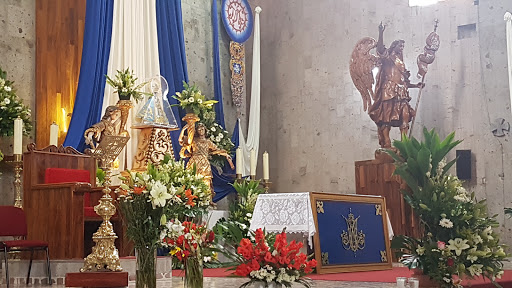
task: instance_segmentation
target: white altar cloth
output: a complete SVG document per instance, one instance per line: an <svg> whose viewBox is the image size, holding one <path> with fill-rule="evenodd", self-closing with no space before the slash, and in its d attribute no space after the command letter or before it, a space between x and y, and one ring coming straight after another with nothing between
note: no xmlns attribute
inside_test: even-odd
<svg viewBox="0 0 512 288"><path fill-rule="evenodd" d="M287 233L301 233L307 236L309 245L312 249L313 241L313 236L316 232L311 206L309 192L303 192L299 193L286 193L264 194L260 194L257 200L251 221L250 229L254 231L259 228L263 228L268 232L273 232L280 233L285 227Z"/></svg>

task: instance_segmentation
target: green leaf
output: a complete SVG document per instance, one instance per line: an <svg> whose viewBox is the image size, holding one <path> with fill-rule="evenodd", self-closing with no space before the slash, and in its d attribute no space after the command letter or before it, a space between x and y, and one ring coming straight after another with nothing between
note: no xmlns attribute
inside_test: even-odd
<svg viewBox="0 0 512 288"><path fill-rule="evenodd" d="M431 155L429 150L425 147L421 147L421 148L418 153L418 158L417 162L422 174L425 175L430 169L430 157Z"/></svg>

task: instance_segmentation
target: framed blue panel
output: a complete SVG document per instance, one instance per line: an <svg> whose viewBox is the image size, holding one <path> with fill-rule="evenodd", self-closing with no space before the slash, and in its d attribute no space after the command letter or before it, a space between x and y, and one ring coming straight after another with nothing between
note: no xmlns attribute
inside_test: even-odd
<svg viewBox="0 0 512 288"><path fill-rule="evenodd" d="M331 273L355 271L384 270L392 268L391 263L390 245L387 226L386 211L384 198L379 196L345 195L321 193L311 193L311 203L317 232L314 239L315 257L318 263L317 273Z"/></svg>

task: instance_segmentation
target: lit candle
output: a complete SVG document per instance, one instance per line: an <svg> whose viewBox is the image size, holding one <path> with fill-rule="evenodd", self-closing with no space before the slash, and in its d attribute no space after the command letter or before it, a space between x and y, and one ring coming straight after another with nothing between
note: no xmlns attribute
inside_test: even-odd
<svg viewBox="0 0 512 288"><path fill-rule="evenodd" d="M18 154L18 155L22 154L22 146L23 126L23 121L22 119L18 117L18 118L14 120L14 141L13 146L14 154Z"/></svg>
<svg viewBox="0 0 512 288"><path fill-rule="evenodd" d="M257 162L256 153L254 149L251 149L250 154L250 175L252 176L256 175L256 170Z"/></svg>
<svg viewBox="0 0 512 288"><path fill-rule="evenodd" d="M236 150L236 174L243 174L243 153L241 148L239 146Z"/></svg>
<svg viewBox="0 0 512 288"><path fill-rule="evenodd" d="M263 179L265 180L269 180L269 156L267 151L266 150L263 154Z"/></svg>
<svg viewBox="0 0 512 288"><path fill-rule="evenodd" d="M54 121L50 126L50 140L49 144L57 146L58 144L58 131L59 127Z"/></svg>

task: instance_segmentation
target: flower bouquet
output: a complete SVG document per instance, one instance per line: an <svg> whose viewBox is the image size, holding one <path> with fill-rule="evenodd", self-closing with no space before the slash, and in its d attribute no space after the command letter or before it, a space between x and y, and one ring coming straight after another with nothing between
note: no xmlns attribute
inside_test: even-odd
<svg viewBox="0 0 512 288"><path fill-rule="evenodd" d="M203 263L210 261L213 254L213 242L215 238L215 234L204 225L198 225L194 223L186 221L182 223L177 220L167 223L167 229L166 233L162 235L164 245L170 248L170 254L178 259L184 265L185 271L185 287L194 288L203 288Z"/></svg>
<svg viewBox="0 0 512 288"><path fill-rule="evenodd" d="M167 219L173 219L180 215L191 217L200 217L206 212L210 202L210 189L204 182L201 175L197 175L194 169L186 169L183 161L175 161L167 154L161 164L157 166L149 164L146 172L140 173L130 172L127 177L120 177L123 182L117 191L118 195L117 199L121 214L125 223L127 237L134 242L137 259L137 287L141 285L152 287L156 286L155 269L155 263L156 249L162 246L161 236L167 232Z"/></svg>
<svg viewBox="0 0 512 288"><path fill-rule="evenodd" d="M316 266L316 260L307 261L307 255L298 252L302 247L302 243L297 243L294 241L288 244L285 231L276 235L274 244L270 246L262 229L257 229L254 236L255 240L254 244L250 239L245 238L241 241L237 250L238 254L237 261L239 263L234 273L236 275L250 278L251 280L240 287L246 287L252 283L259 283L267 287L272 283L276 286L280 286L291 287L294 282L299 283L307 287L311 287L310 281L304 277L306 274L311 273Z"/></svg>
<svg viewBox="0 0 512 288"><path fill-rule="evenodd" d="M185 82L183 82L184 91L178 92L172 97L177 100L178 100L179 104L177 104L188 112L186 113L193 113L198 115L204 110L211 110L214 104L218 102L214 100L206 100L205 96L201 92L195 84L191 86Z"/></svg>
<svg viewBox="0 0 512 288"><path fill-rule="evenodd" d="M473 193L466 191L460 180L448 173L449 168L454 164L455 160L447 163L443 158L461 141L454 141L454 133L450 134L445 140L441 141L434 130L429 131L424 129L425 142L420 142L413 138L402 137L402 141L395 141L394 145L400 153L388 152L394 159L396 167L395 174L399 175L407 184L410 190L402 191L404 198L412 207L419 217L424 230L424 236L418 239L402 235L395 237L392 242L392 247L401 258L401 262L411 269L415 268L423 270L423 274L427 275L442 287L460 287L463 276L468 277L482 276L489 279L494 283L496 278L500 278L503 273L503 266L502 262L508 255L504 252L503 245L499 245L499 237L492 229L499 226L495 218L487 216L487 207L484 200L476 201Z"/></svg>
<svg viewBox="0 0 512 288"><path fill-rule="evenodd" d="M7 73L0 68L0 136L12 136L14 133L14 120L20 117L23 121L23 132L26 136L31 131L32 127L30 118L31 116L31 110L23 104L22 100L17 96L15 91L12 86L13 82L6 79Z"/></svg>
<svg viewBox="0 0 512 288"><path fill-rule="evenodd" d="M134 73L127 68L126 70L117 70L114 80L106 74L106 83L115 88L120 100L130 100L132 97L137 102L140 100L142 100L144 95L151 95L150 93L142 92L141 89L149 82L144 82L136 85L137 77L135 77Z"/></svg>

